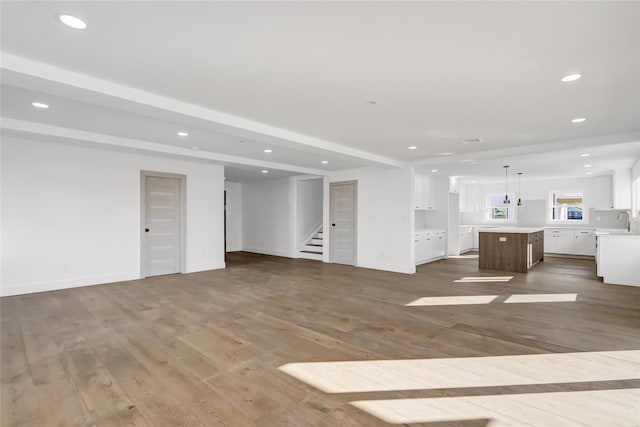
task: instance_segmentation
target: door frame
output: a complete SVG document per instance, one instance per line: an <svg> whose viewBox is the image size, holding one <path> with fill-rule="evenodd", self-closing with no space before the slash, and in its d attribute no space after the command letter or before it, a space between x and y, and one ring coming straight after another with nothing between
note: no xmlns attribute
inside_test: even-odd
<svg viewBox="0 0 640 427"><path fill-rule="evenodd" d="M358 244L358 180L348 180L350 181L329 182L329 194L328 201L329 205L328 214L329 243L328 245L329 253L329 263L334 263L333 259L332 246L331 242L332 240L332 225L331 227L332 219L332 206L331 202L332 196L332 191L334 186L350 184L354 184L354 196L353 203L354 201L353 211L354 213L353 230L354 243L353 248L353 266L357 266Z"/></svg>
<svg viewBox="0 0 640 427"><path fill-rule="evenodd" d="M146 256L145 250L146 246L145 220L146 194L146 177L172 178L179 180L180 195L179 199L180 207L180 226L179 245L180 249L179 272L182 274L186 273L186 179L186 175L153 171L141 170L140 173L140 262L140 278L146 278L145 258Z"/></svg>

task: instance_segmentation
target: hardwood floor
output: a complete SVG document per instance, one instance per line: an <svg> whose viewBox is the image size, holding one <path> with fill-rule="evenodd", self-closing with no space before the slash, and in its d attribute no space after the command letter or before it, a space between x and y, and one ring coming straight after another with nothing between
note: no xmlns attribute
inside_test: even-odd
<svg viewBox="0 0 640 427"><path fill-rule="evenodd" d="M568 415L546 411L542 416L562 424L581 424L570 414L589 411L620 425L640 414L637 390L640 386L638 357L633 356L614 370L623 373L563 377L561 372L542 376L542 380L528 382L526 368L519 374L524 380L513 379L514 369L508 370L510 380L503 382L492 369L481 368L489 356L587 352L611 352L640 349L640 288L604 285L596 277L593 261L548 257L527 274L479 271L475 258L451 259L421 266L414 276L246 253L228 254L228 269L5 298L1 298L1 426L7 426L339 426L387 426L380 404L401 405L417 413L439 404L450 418L412 418L411 426L484 426L493 418L464 409L503 397L523 400L540 409L544 396L582 396L565 392L606 392L608 406L598 405L587 399L560 406ZM359 361L384 360L433 359L440 365L441 386L425 378L416 389L402 385L402 371L393 383L372 365L371 372L379 375L371 392L343 385L344 392L325 391L286 373L282 365L313 362ZM406 306L421 297L497 295L487 304ZM578 294L575 302L504 303L513 294ZM468 357L479 372L464 371L457 379L445 364ZM617 402L636 392L626 414ZM513 280L489 281L472 277L491 277L513 275ZM524 411L516 424L536 424ZM338 364L341 382L353 372ZM318 375L331 383L330 369ZM384 410L400 415L401 410L390 406ZM622 353L610 353L620 363ZM502 402L495 411L508 411ZM476 379L465 383L465 374ZM482 383L482 374L493 382ZM451 410L451 402L462 405Z"/></svg>

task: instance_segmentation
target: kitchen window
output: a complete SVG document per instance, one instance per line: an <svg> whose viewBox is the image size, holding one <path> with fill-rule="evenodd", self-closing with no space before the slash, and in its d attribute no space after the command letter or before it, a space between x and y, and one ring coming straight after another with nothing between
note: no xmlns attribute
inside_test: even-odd
<svg viewBox="0 0 640 427"><path fill-rule="evenodd" d="M511 202L510 204L504 204L504 194L498 194L496 193L487 195L487 220L492 221L515 221L515 211L516 211L514 195L510 194L508 195Z"/></svg>
<svg viewBox="0 0 640 427"><path fill-rule="evenodd" d="M583 210L583 191L560 191L558 192L551 192L549 202L549 221L559 221L580 222L586 219Z"/></svg>

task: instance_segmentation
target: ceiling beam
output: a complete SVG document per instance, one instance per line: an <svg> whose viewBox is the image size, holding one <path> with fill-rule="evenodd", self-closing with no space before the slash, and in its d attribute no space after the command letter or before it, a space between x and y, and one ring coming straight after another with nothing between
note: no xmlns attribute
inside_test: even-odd
<svg viewBox="0 0 640 427"><path fill-rule="evenodd" d="M17 135L36 136L47 139L70 141L83 141L101 145L162 154L194 159L207 160L223 165L246 166L252 166L257 168L288 171L303 174L323 176L330 175L327 171L274 162L266 161L243 157L187 148L135 139L120 137L39 123L9 118L1 117L0 125L4 134Z"/></svg>
<svg viewBox="0 0 640 427"><path fill-rule="evenodd" d="M227 127L232 135L234 130L245 130L273 138L277 138L298 144L303 151L305 147L329 151L338 154L357 158L383 166L400 167L405 166L404 162L390 158L310 136L278 127L232 115L208 108L192 104L99 78L60 68L44 63L2 52L0 65L2 69L23 75L29 78L37 78L54 82L79 89L97 93L199 119Z"/></svg>

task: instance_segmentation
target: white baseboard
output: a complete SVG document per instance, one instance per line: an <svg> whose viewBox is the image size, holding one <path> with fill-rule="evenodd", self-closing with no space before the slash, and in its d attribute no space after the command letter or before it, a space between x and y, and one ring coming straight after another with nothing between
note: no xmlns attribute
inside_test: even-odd
<svg viewBox="0 0 640 427"><path fill-rule="evenodd" d="M192 273L204 271L222 269L226 268L226 266L225 262L217 262L215 263L209 263L190 265L186 272L187 274Z"/></svg>
<svg viewBox="0 0 640 427"><path fill-rule="evenodd" d="M134 280L140 279L140 271L123 273L115 275L95 276L76 278L26 283L2 285L0 288L0 296L2 297L43 292L104 284Z"/></svg>
<svg viewBox="0 0 640 427"><path fill-rule="evenodd" d="M242 251L261 254L279 256L283 257L292 258L291 253L290 255L289 251L283 250L273 250L264 248L244 247L243 247Z"/></svg>
<svg viewBox="0 0 640 427"><path fill-rule="evenodd" d="M415 274L416 270L415 266L407 265L384 264L372 263L358 263L357 267L367 268L372 269L393 272L401 273L406 274Z"/></svg>

